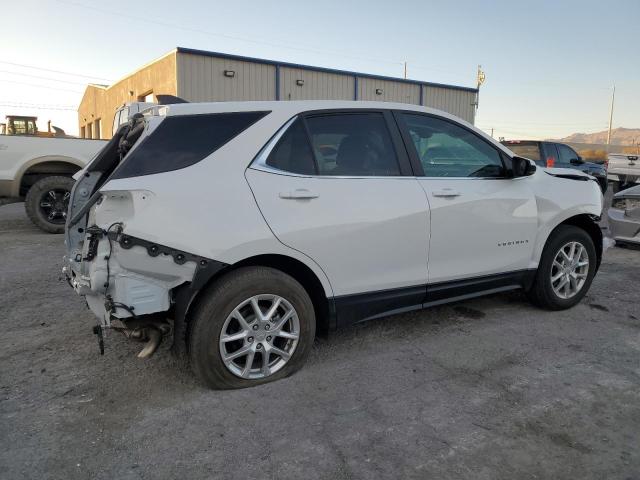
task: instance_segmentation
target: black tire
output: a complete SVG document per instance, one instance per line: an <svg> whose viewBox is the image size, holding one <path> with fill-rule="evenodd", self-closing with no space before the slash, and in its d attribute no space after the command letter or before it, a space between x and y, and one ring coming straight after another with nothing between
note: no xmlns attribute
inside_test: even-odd
<svg viewBox="0 0 640 480"><path fill-rule="evenodd" d="M315 335L315 315L313 305L307 292L295 279L276 269L265 267L244 267L231 272L220 279L207 290L194 309L189 330L189 357L195 375L207 386L214 389L232 389L249 387L277 380L291 375L303 366L311 350ZM230 313L245 300L259 294L272 294L284 297L295 309L299 318L300 333L297 345L291 357L281 369L267 377L252 379L241 378L232 373L223 362L219 347L219 341L225 321Z"/></svg>
<svg viewBox="0 0 640 480"><path fill-rule="evenodd" d="M26 212L29 218L37 227L46 232L51 233L63 233L65 228L66 216L66 208L63 216L62 214L57 214L53 220L50 220L41 206L41 204L48 192L53 191L58 195L64 192L70 193L75 181L72 178L61 176L50 176L42 179L33 184L26 194L25 205ZM68 199L66 203L63 201L65 207L68 206Z"/></svg>
<svg viewBox="0 0 640 480"><path fill-rule="evenodd" d="M594 244L591 238L585 230L571 225L561 225L552 232L544 248L533 285L528 294L531 302L540 307L551 310L562 310L570 308L579 303L588 291L596 271L597 256ZM561 247L572 241L580 242L586 249L589 261L588 273L585 282L582 287L573 297L566 299L562 298L555 293L551 284L551 272L554 259Z"/></svg>

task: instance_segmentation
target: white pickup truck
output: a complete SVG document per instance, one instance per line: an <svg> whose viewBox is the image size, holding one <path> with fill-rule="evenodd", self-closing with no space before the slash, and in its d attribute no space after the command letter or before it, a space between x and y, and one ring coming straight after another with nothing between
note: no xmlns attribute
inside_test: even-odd
<svg viewBox="0 0 640 480"><path fill-rule="evenodd" d="M617 182L617 190L622 190L635 184L640 178L640 155L634 154L608 154L608 179L611 181Z"/></svg>
<svg viewBox="0 0 640 480"><path fill-rule="evenodd" d="M65 224L70 194L74 181L71 176L82 169L108 141L76 138L66 135L60 130L45 132L37 132L35 117L8 117L8 121L0 135L0 198L7 202L24 200L27 214L34 224L43 230L52 233L63 233ZM125 123L133 115L155 104L139 102L125 104L115 112L114 125Z"/></svg>

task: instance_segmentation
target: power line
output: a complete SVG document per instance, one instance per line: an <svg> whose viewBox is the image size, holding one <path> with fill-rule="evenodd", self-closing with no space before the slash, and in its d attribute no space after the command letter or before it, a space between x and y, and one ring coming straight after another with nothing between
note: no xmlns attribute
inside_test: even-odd
<svg viewBox="0 0 640 480"><path fill-rule="evenodd" d="M389 63L399 65L403 65L401 61L377 58L369 58L353 55L348 55L340 52L304 47L296 47L283 43L276 43L268 40L252 39L247 37L243 37L213 32L208 30L194 28L134 15L124 14L121 12L116 12L106 9L83 4L67 0L56 0L57 2L87 9L122 18L122 17L144 22L197 33L218 37L263 45L268 45L302 51L309 51L317 53L324 53L351 58L363 59L372 61Z"/></svg>
<svg viewBox="0 0 640 480"><path fill-rule="evenodd" d="M10 71L4 70L0 70L0 73L5 73L15 75L28 77L38 79L63 83L69 84L86 86L88 84L85 82L76 82L65 80L56 79L54 78L35 75L24 73Z"/></svg>
<svg viewBox="0 0 640 480"><path fill-rule="evenodd" d="M12 108L19 109L51 110L60 111L76 111L76 107L65 108L67 107L53 107L49 106L27 105L15 104L5 103L0 103L0 107Z"/></svg>
<svg viewBox="0 0 640 480"><path fill-rule="evenodd" d="M36 66L17 63L5 61L0 61L0 63L20 67L27 68L55 73L79 77L96 80L105 80L112 84L112 81L104 78L79 74L75 73L56 70Z"/></svg>
<svg viewBox="0 0 640 480"><path fill-rule="evenodd" d="M19 84L17 85L29 86L37 88L42 88L46 89L63 91L70 92L78 94L83 93L82 91L73 90L54 87L43 85L27 83L23 82L15 81L4 79L0 79L0 82L6 83Z"/></svg>
<svg viewBox="0 0 640 480"><path fill-rule="evenodd" d="M126 14L67 0L56 0L57 2L91 10L110 15L167 27L206 35L262 45L266 45L293 50L326 54L348 58L386 63L401 66L404 61L369 57L364 57L360 55L348 54L339 51L335 51L306 47L296 47L286 43L278 43L267 40L263 40L218 33L207 30L189 27L139 16Z"/></svg>

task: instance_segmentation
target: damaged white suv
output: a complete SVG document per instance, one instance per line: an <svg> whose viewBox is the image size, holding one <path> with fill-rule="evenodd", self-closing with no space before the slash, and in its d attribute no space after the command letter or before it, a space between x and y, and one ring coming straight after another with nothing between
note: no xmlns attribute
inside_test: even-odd
<svg viewBox="0 0 640 480"><path fill-rule="evenodd" d="M159 107L128 122L80 175L72 193L66 233L67 255L65 274L99 319L97 334L110 327L149 342L140 356L151 354L163 336L172 333L175 350L187 353L198 377L213 388L245 387L288 376L301 367L309 353L317 330L329 330L374 318L486 294L522 288L537 305L552 309L571 308L585 295L598 268L602 253L602 234L596 222L602 210L602 195L595 179L574 170L536 168L534 162L518 157L471 125L446 113L412 105L338 101L183 104Z"/></svg>

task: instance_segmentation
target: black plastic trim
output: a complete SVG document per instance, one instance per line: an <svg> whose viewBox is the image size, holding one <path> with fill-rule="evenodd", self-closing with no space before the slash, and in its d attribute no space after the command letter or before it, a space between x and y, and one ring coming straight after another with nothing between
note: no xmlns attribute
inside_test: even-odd
<svg viewBox="0 0 640 480"><path fill-rule="evenodd" d="M537 270L527 269L505 273L482 276L427 285L419 285L394 289L334 297L336 322L336 327L341 328L352 324L386 316L425 308L433 306L500 292L518 289L528 290L532 286Z"/></svg>
<svg viewBox="0 0 640 480"><path fill-rule="evenodd" d="M337 327L339 328L370 319L416 309L421 309L426 296L426 285L419 285L409 287L334 297L337 319Z"/></svg>

